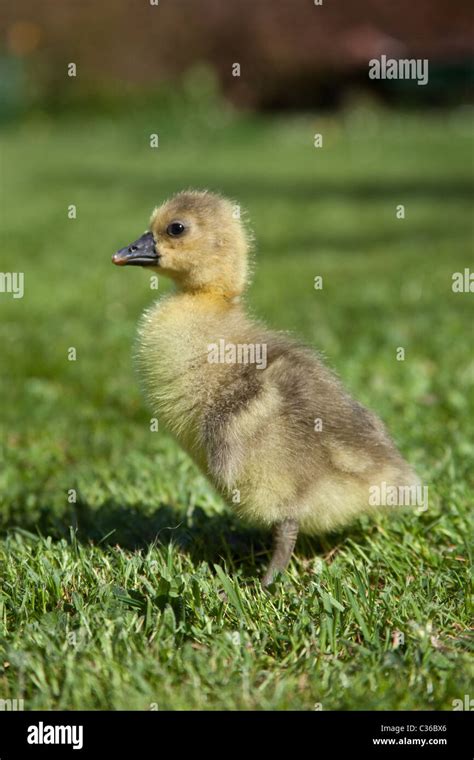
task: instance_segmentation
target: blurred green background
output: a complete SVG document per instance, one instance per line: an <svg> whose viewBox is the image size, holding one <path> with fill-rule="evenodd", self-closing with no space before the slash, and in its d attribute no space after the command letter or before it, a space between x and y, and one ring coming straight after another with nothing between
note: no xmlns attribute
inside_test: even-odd
<svg viewBox="0 0 474 760"><path fill-rule="evenodd" d="M210 2L205 26L202 4L187 2L188 17L162 7L134 12L126 2L114 13L67 2L56 16L52 4L2 10L7 27L1 62L5 106L2 113L1 271L25 273L24 299L0 292L1 387L0 552L0 698L26 698L26 708L206 708L327 709L448 708L466 692L472 659L467 655L469 545L474 445L468 424L473 414L472 293L452 293L452 274L472 265L472 111L466 85L468 61L461 2L456 27L445 27L440 3L424 35L414 35L418 17L398 28L388 3L375 4L379 14L363 5L359 19L329 10L308 33L307 14L327 11L301 4L287 20L283 3L254 4L236 19ZM188 187L209 189L231 196L247 210L256 236L256 271L248 299L250 309L274 327L292 331L323 352L355 396L381 414L404 454L429 486L429 512L357 524L353 530L301 546L288 579L274 600L263 595L252 579L267 561L268 538L238 523L185 456L163 432L152 433L131 360L136 321L156 295L146 271L113 268L110 254L145 230L151 210L172 193ZM434 82L425 89L412 82L368 83L367 61L377 50L432 57ZM337 64L322 42L332 32L339 48ZM243 58L240 82L230 80L230 66ZM260 32L262 17L273 30L267 47ZM70 61L78 61L78 79L65 76ZM229 585L227 605L217 595L222 584ZM405 634L402 647L392 643L396 630ZM159 134L159 148L150 148L150 134ZM323 148L314 148L314 134L323 134ZM323 290L312 287L316 275L324 277ZM406 350L405 362L395 360L399 346ZM76 205L77 218L67 218L70 204ZM397 219L397 205L405 206L405 219ZM77 350L77 361L68 361L68 348ZM170 288L160 277L159 295Z"/></svg>

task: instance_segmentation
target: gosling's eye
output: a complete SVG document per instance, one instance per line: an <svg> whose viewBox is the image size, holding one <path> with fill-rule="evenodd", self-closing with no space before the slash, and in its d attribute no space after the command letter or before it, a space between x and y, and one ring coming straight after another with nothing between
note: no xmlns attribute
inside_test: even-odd
<svg viewBox="0 0 474 760"><path fill-rule="evenodd" d="M174 237L183 234L185 230L185 226L183 223L179 222L172 222L167 228L167 234Z"/></svg>

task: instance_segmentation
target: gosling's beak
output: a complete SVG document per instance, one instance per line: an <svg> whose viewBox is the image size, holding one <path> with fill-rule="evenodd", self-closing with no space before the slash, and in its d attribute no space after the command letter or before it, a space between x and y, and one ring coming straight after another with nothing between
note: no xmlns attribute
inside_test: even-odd
<svg viewBox="0 0 474 760"><path fill-rule="evenodd" d="M156 249L153 234L149 231L144 234L132 244L117 251L112 257L112 262L117 265L124 266L124 265L147 266L153 265L157 266L159 263L159 255Z"/></svg>

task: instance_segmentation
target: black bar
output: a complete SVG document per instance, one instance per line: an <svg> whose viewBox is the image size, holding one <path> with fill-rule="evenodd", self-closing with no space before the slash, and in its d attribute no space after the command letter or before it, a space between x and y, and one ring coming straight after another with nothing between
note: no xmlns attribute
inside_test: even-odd
<svg viewBox="0 0 474 760"><path fill-rule="evenodd" d="M254 757L260 753L263 760L272 752L289 752L293 756L301 753L305 758L319 758L323 748L331 750L336 758L353 757L355 753L361 753L361 757L395 757L472 759L472 713L468 711L438 712L431 711L339 712L216 712L92 712L0 711L0 760L15 760L20 757L94 757L104 749L118 757L130 755L133 759L150 754L154 757L186 752L205 757L224 756L241 752ZM46 744L50 739L69 743Z"/></svg>

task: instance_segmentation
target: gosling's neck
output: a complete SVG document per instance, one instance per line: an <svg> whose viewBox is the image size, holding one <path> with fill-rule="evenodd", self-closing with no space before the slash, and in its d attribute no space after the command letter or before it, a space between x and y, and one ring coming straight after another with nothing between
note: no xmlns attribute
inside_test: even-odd
<svg viewBox="0 0 474 760"><path fill-rule="evenodd" d="M176 290L169 296L169 300L184 307L185 304L191 305L195 308L210 311L226 311L241 308L241 301L243 294L243 289L238 290L234 287L217 287L213 286L205 287L193 287L189 285L184 286L180 283L176 283Z"/></svg>

